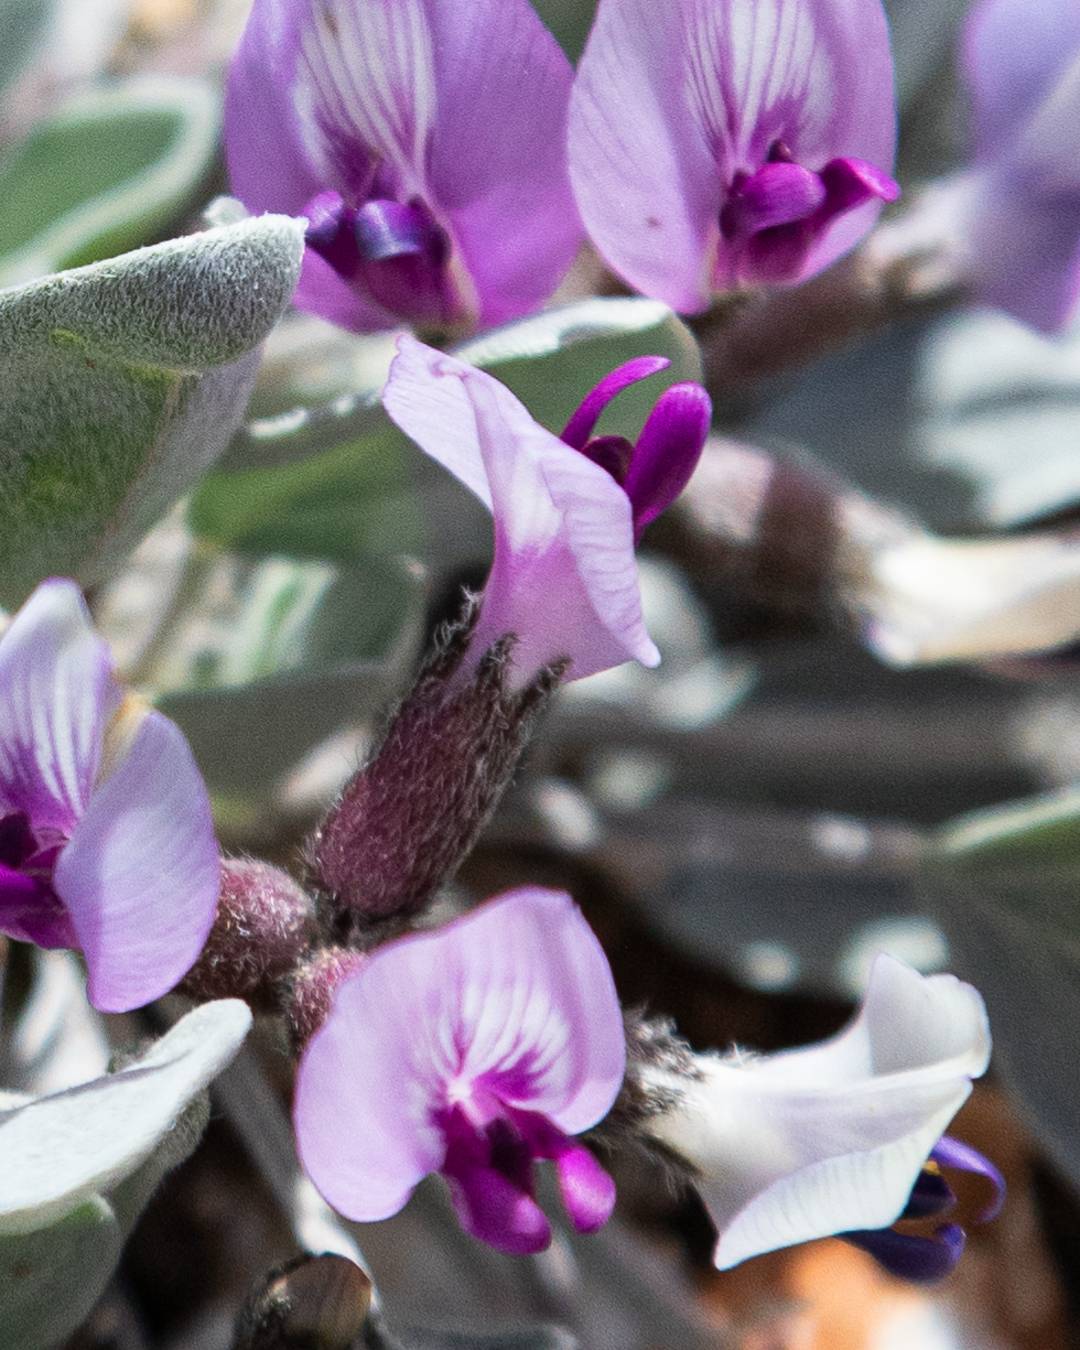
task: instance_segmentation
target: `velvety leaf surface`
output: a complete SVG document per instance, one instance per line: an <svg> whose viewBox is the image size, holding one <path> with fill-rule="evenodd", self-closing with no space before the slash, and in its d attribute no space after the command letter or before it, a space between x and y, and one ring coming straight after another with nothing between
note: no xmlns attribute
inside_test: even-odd
<svg viewBox="0 0 1080 1350"><path fill-rule="evenodd" d="M89 585L103 578L175 499L191 487L222 450L243 413L258 359L257 347L288 303L300 264L301 225L287 218L268 216L175 240L0 293L0 602L12 608L47 574L68 574Z"/></svg>

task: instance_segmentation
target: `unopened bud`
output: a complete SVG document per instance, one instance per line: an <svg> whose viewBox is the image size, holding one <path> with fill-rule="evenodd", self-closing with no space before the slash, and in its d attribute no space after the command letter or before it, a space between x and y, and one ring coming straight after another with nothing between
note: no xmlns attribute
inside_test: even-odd
<svg viewBox="0 0 1080 1350"><path fill-rule="evenodd" d="M370 1278L353 1262L337 1254L303 1255L270 1272L248 1300L238 1324L234 1350L345 1350L359 1344L371 1311L372 1289Z"/></svg>
<svg viewBox="0 0 1080 1350"><path fill-rule="evenodd" d="M221 869L221 892L214 924L201 956L179 987L179 992L201 1001L227 997L241 997L257 1008L268 1010L277 1006L277 988L306 946L314 909L310 898L298 883L280 868L259 859L223 859Z"/></svg>
<svg viewBox="0 0 1080 1350"><path fill-rule="evenodd" d="M293 969L285 999L285 1010L294 1049L299 1052L311 1037L322 1025L329 1013L335 993L342 982L358 971L368 958L363 952L343 947L333 946L312 949Z"/></svg>
<svg viewBox="0 0 1080 1350"><path fill-rule="evenodd" d="M511 780L537 716L559 680L559 669L548 668L522 690L509 689L510 659L515 639L508 635L490 648L473 670L461 668L472 630L469 616L444 634L393 718L379 748L369 763L350 781L314 836L310 852L312 871L336 913L341 937L372 921L417 913L463 861Z"/></svg>

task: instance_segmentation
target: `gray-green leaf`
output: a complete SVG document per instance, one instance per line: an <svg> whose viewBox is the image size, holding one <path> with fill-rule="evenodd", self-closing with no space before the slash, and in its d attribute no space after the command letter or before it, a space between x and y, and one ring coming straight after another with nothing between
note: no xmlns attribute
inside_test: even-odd
<svg viewBox="0 0 1080 1350"><path fill-rule="evenodd" d="M302 257L302 223L282 216L265 216L175 240L0 293L0 603L14 607L43 576L62 572L90 585L106 576L154 522L218 457L243 414L258 360L257 349L290 300Z"/></svg>
<svg viewBox="0 0 1080 1350"><path fill-rule="evenodd" d="M37 123L25 139L0 153L0 285L10 285L107 257L152 239L191 205L215 158L219 132L219 95L203 80L157 77L90 91L66 102L46 120Z"/></svg>

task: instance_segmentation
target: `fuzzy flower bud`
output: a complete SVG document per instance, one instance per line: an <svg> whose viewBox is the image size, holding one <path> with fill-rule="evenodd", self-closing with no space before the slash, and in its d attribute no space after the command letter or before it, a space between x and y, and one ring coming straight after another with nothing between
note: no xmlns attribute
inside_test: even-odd
<svg viewBox="0 0 1080 1350"><path fill-rule="evenodd" d="M358 916L368 921L418 912L466 856L511 779L537 716L557 684L558 668L544 670L521 690L509 689L507 675L514 639L508 636L493 644L474 669L461 678L460 666L471 639L473 611L447 631L394 716L375 756L349 783L316 832L311 849L312 869L318 884L332 897L346 936Z"/></svg>
<svg viewBox="0 0 1080 1350"><path fill-rule="evenodd" d="M293 1045L297 1051L301 1050L325 1022L340 984L347 978L358 972L368 959L366 953L340 946L314 948L295 966L289 984L285 1005L286 1017Z"/></svg>
<svg viewBox="0 0 1080 1350"><path fill-rule="evenodd" d="M282 869L255 858L223 859L221 866L221 890L214 923L202 954L181 985L179 991L200 1001L237 996L262 1009L275 1006L275 985L287 974L307 942L313 903L300 885Z"/></svg>

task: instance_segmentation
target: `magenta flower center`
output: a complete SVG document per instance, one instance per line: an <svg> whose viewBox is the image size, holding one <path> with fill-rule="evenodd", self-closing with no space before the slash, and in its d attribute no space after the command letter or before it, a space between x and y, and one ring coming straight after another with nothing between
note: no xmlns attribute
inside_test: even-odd
<svg viewBox="0 0 1080 1350"><path fill-rule="evenodd" d="M748 283L773 283L787 281L796 277L813 245L837 218L873 200L894 201L900 193L896 182L869 162L854 158L834 158L817 173L796 162L788 146L778 139L771 147L765 164L753 172L737 171L729 186L719 221L721 236L738 254L738 280Z"/></svg>
<svg viewBox="0 0 1080 1350"><path fill-rule="evenodd" d="M618 366L588 393L561 433L561 439L605 470L630 499L636 543L647 526L671 504L687 483L701 455L711 422L711 402L703 387L689 382L673 386L660 395L635 443L620 435L592 435L604 408L624 389L666 368L670 362L659 356L642 356Z"/></svg>
<svg viewBox="0 0 1080 1350"><path fill-rule="evenodd" d="M463 320L463 308L449 271L451 248L449 237L425 203L418 196L402 202L391 195L372 195L358 206L349 205L338 192L324 191L312 199L303 210L310 222L305 236L308 247L326 261L342 279L361 290L382 307L406 322L420 325L453 326Z"/></svg>
<svg viewBox="0 0 1080 1350"><path fill-rule="evenodd" d="M50 884L56 858L66 840L57 835L52 839L36 837L25 812L13 812L0 818L0 931L24 941L48 948L76 948L78 944L68 914Z"/></svg>
<svg viewBox="0 0 1080 1350"><path fill-rule="evenodd" d="M563 1203L577 1231L594 1232L609 1218L615 1197L613 1182L588 1149L564 1133L544 1115L510 1106L478 1084L469 1097L451 1102L436 1121L446 1140L446 1155L441 1169L450 1184L464 1228L476 1237L501 1250L517 1254L540 1251L550 1242L550 1225L535 1200L534 1164L544 1159L555 1163Z"/></svg>

